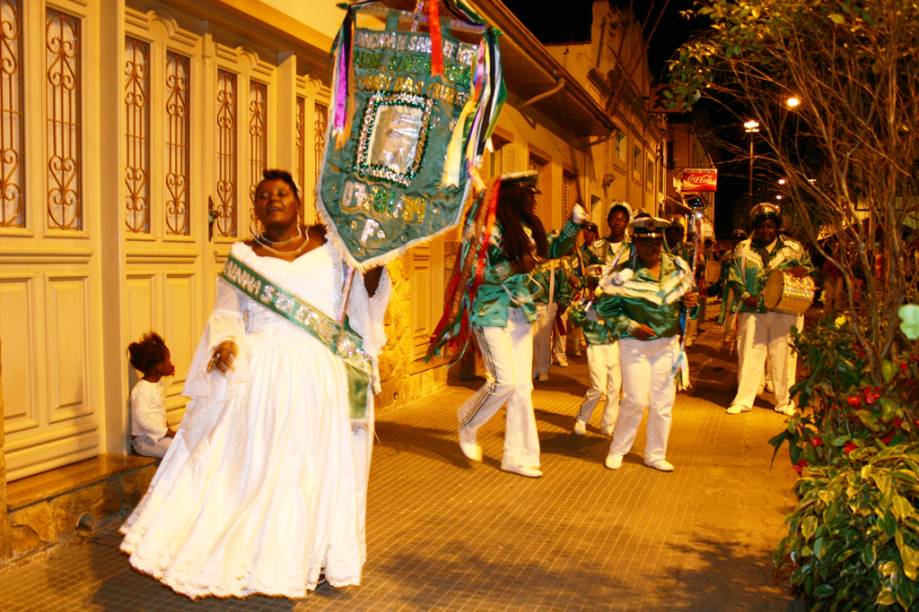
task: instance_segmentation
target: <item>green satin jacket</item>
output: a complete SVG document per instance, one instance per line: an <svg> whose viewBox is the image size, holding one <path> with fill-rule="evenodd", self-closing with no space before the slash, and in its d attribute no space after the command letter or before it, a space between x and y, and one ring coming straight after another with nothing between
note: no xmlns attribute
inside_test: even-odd
<svg viewBox="0 0 919 612"><path fill-rule="evenodd" d="M496 224L488 249L483 281L479 288L472 306L470 321L474 327L506 327L509 309L513 307L520 307L530 322L536 321L536 302L541 299L547 300L549 296L541 297L546 290L536 277L541 273L521 274L514 273L511 263L504 252L500 239L501 233L500 225ZM566 255L573 247L579 226L569 220L558 235L551 239L549 245L549 258L553 259Z"/></svg>
<svg viewBox="0 0 919 612"><path fill-rule="evenodd" d="M733 289L739 312L752 312L763 313L768 311L763 302L763 292L769 274L774 270L782 270L802 266L807 269L809 275L815 272L809 255L800 243L786 236L778 235L771 251L764 247L756 247L750 238L739 243L734 252L734 260L728 275L728 285ZM743 299L750 295L757 297L757 306L750 307L743 303Z"/></svg>
<svg viewBox="0 0 919 612"><path fill-rule="evenodd" d="M680 333L679 322L682 296L694 289L692 275L686 262L665 252L662 255L660 275L653 276L636 260L633 270L631 261L618 264L609 284L604 284L604 292L595 303L598 316L604 320L611 337L620 338L630 338L639 324L646 324L654 330L655 334L651 339L674 336ZM697 307L688 314L695 319Z"/></svg>
<svg viewBox="0 0 919 612"><path fill-rule="evenodd" d="M586 310L582 308L573 308L569 313L569 320L575 325L582 329L586 340L589 344L594 345L607 344L615 341L615 337L612 336L606 326L605 322L597 316L593 308Z"/></svg>

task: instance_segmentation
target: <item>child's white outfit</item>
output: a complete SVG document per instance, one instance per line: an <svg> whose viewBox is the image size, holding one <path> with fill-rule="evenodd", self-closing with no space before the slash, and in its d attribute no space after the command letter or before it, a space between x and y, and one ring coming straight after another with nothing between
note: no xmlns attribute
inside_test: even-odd
<svg viewBox="0 0 919 612"><path fill-rule="evenodd" d="M136 383L131 392L130 400L131 404L131 424L132 444L135 451L141 455L163 458L173 439L167 436L168 430L165 408L165 392L161 382L153 383L142 378Z"/></svg>

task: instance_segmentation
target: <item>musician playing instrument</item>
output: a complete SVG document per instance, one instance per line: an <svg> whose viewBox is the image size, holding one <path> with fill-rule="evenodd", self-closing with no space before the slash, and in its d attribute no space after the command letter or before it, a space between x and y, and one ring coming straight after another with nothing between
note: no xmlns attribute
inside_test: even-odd
<svg viewBox="0 0 919 612"><path fill-rule="evenodd" d="M795 381L797 357L790 345L792 327L803 329L803 316L768 310L764 304L763 293L768 275L775 270L780 270L799 278L812 274L814 270L808 253L800 243L779 233L782 221L780 207L771 203L760 203L753 207L751 214L753 236L739 243L734 252L734 262L727 281L739 299L739 318L737 344L738 354L738 391L726 413L737 414L751 410L761 382L767 354L775 396L774 411L790 416L795 413L794 403L788 391Z"/></svg>
<svg viewBox="0 0 919 612"><path fill-rule="evenodd" d="M618 338L610 334L592 307L594 300L593 292L602 273L620 260L628 257L630 247L625 231L631 216L631 207L625 202L617 201L612 203L606 219L611 232L606 239L596 241L584 247L584 261L587 271L581 300L572 306L569 316L574 324L581 328L588 343L587 353L590 388L586 392L572 430L575 435L585 435L594 411L602 396L606 394L606 402L600 426L603 435L612 436L619 412L622 378Z"/></svg>
<svg viewBox="0 0 919 612"><path fill-rule="evenodd" d="M535 298L538 319L534 322L533 375L537 381L545 382L549 380L549 372L555 350L556 321L566 310L571 300L573 292L565 265L565 258L559 258L558 265L548 269L535 271L532 276L542 289ZM551 244L557 237L557 232L552 231L547 237ZM563 365L567 366L566 358Z"/></svg>

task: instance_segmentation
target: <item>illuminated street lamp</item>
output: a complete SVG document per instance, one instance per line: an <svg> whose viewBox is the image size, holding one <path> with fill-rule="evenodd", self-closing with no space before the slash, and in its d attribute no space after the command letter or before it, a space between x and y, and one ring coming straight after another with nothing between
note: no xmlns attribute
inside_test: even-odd
<svg viewBox="0 0 919 612"><path fill-rule="evenodd" d="M785 101L786 107L793 110L800 106L801 102L800 97L793 95L788 97Z"/></svg>
<svg viewBox="0 0 919 612"><path fill-rule="evenodd" d="M745 132L750 134L749 153L749 171L748 192L751 205L753 198L753 175L754 153L754 147L753 134L758 132L760 125L758 121L750 119L743 124Z"/></svg>
<svg viewBox="0 0 919 612"><path fill-rule="evenodd" d="M784 186L786 183L787 182L785 178L780 178L779 180L778 178L778 183L780 186Z"/></svg>

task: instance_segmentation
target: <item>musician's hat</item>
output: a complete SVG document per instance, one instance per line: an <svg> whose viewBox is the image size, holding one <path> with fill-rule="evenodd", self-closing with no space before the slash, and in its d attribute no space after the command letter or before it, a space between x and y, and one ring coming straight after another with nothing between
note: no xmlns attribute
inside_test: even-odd
<svg viewBox="0 0 919 612"><path fill-rule="evenodd" d="M500 176L498 180L502 186L517 186L523 189L529 190L535 193L540 193L537 186L539 176L537 170L527 170L527 171L507 173Z"/></svg>
<svg viewBox="0 0 919 612"><path fill-rule="evenodd" d="M663 238L663 230L670 226L670 222L665 219L655 217L642 213L637 216L629 224L629 228L632 234L633 240Z"/></svg>
<svg viewBox="0 0 919 612"><path fill-rule="evenodd" d="M758 226L761 222L767 219L774 219L777 225L781 226L781 208L776 204L769 202L762 202L755 205L751 210L750 216L754 227Z"/></svg>
<svg viewBox="0 0 919 612"><path fill-rule="evenodd" d="M629 204L625 201L615 200L610 203L610 208L607 214L607 222L615 210L621 210L626 213L627 218L632 219L633 212Z"/></svg>

